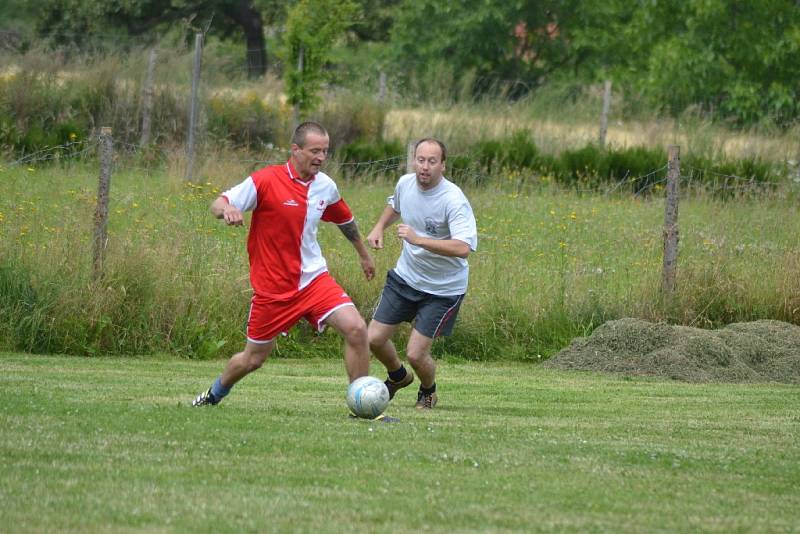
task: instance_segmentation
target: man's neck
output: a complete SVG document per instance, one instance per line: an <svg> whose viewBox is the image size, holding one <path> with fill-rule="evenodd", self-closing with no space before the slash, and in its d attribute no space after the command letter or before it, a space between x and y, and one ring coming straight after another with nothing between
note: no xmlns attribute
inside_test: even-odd
<svg viewBox="0 0 800 534"><path fill-rule="evenodd" d="M315 175L306 173L306 175L302 174L297 170L297 166L294 160L290 157L289 164L289 169L290 175L292 179L300 181L304 183L308 183L313 179Z"/></svg>

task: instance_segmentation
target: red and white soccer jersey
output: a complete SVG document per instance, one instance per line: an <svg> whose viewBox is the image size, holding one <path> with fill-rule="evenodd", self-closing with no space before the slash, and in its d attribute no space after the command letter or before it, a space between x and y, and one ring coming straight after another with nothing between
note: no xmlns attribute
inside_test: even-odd
<svg viewBox="0 0 800 534"><path fill-rule="evenodd" d="M353 221L353 215L349 207L341 197L334 181L326 174L318 172L310 182L305 183L297 179L298 174L290 162L283 165L270 166L255 172L240 184L223 193L228 202L243 211L253 211L247 246L250 264L250 280L255 294L278 300L290 299L322 273L327 272L327 265L317 241L317 231L320 220L340 225Z"/></svg>

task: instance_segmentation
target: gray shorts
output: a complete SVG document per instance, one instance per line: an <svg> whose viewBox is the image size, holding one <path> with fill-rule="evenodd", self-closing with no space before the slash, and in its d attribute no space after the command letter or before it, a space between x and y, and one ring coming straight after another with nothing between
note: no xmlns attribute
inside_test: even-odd
<svg viewBox="0 0 800 534"><path fill-rule="evenodd" d="M419 291L410 286L392 270L390 270L378 304L373 315L374 320L389 325L394 325L404 322L413 322L415 330L427 337L434 338L441 336L448 336L452 332L461 303L465 295L447 296L439 296Z"/></svg>

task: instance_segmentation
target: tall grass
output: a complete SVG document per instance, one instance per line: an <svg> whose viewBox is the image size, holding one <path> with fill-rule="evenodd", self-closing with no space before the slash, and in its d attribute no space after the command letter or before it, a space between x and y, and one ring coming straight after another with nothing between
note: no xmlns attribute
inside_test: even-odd
<svg viewBox="0 0 800 534"><path fill-rule="evenodd" d="M544 178L528 177L529 188L518 188L519 174L497 175L485 186L464 185L478 219L479 250L471 256L470 288L454 336L436 345L437 354L448 353L471 359L540 359L551 355L576 335L584 335L606 320L629 316L709 327L736 321L771 318L800 324L800 255L798 206L792 197L777 196L723 202L703 193L683 198L680 209L680 243L677 304L673 315L666 315L660 302L662 197L571 193L550 188ZM257 163L232 153L228 159L212 158L199 167L202 184L183 184L180 157L175 155L167 171L135 167L134 161L120 161L112 180L109 238L104 279L91 281L91 241L97 170L92 163L37 168L13 166L0 171L0 300L0 346L22 350L85 354L167 352L199 358L231 353L241 345L249 295L245 229L226 227L208 215L208 204L221 190L241 180ZM324 224L319 236L332 272L353 296L361 312L368 318L382 287L382 274L394 265L401 245L388 231L386 249L375 253L379 280L365 282L352 249L335 227ZM364 236L381 211L395 176L339 182L341 191L355 211ZM280 342L280 355L339 355L339 338L329 332L319 337L301 326Z"/></svg>
<svg viewBox="0 0 800 534"><path fill-rule="evenodd" d="M546 153L555 155L566 149L576 149L598 141L602 103L590 94L572 100L543 90L519 101L491 100L441 105L419 105L411 107L396 107L389 112L386 121L385 138L405 140L431 135L447 140L454 153L468 150L479 139L500 139L509 137L514 132L526 132L532 141ZM673 143L682 146L684 154L715 160L755 158L778 163L798 160L800 153L797 143L798 127L785 131L766 130L755 127L748 130L734 130L688 114L678 118L662 118L638 114L627 117L622 104L612 103L606 140L609 146L615 148L648 147L662 150Z"/></svg>

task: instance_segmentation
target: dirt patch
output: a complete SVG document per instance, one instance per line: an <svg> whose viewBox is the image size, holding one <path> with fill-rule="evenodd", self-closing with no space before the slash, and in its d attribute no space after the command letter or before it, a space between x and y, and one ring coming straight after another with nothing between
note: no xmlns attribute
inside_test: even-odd
<svg viewBox="0 0 800 534"><path fill-rule="evenodd" d="M577 338L567 347L542 364L553 368L658 376L689 382L773 382L800 384L800 327L792 324L769 320L732 324L718 330L706 330L689 327L650 323L642 320L629 318L607 322L596 329L589 337Z"/></svg>

